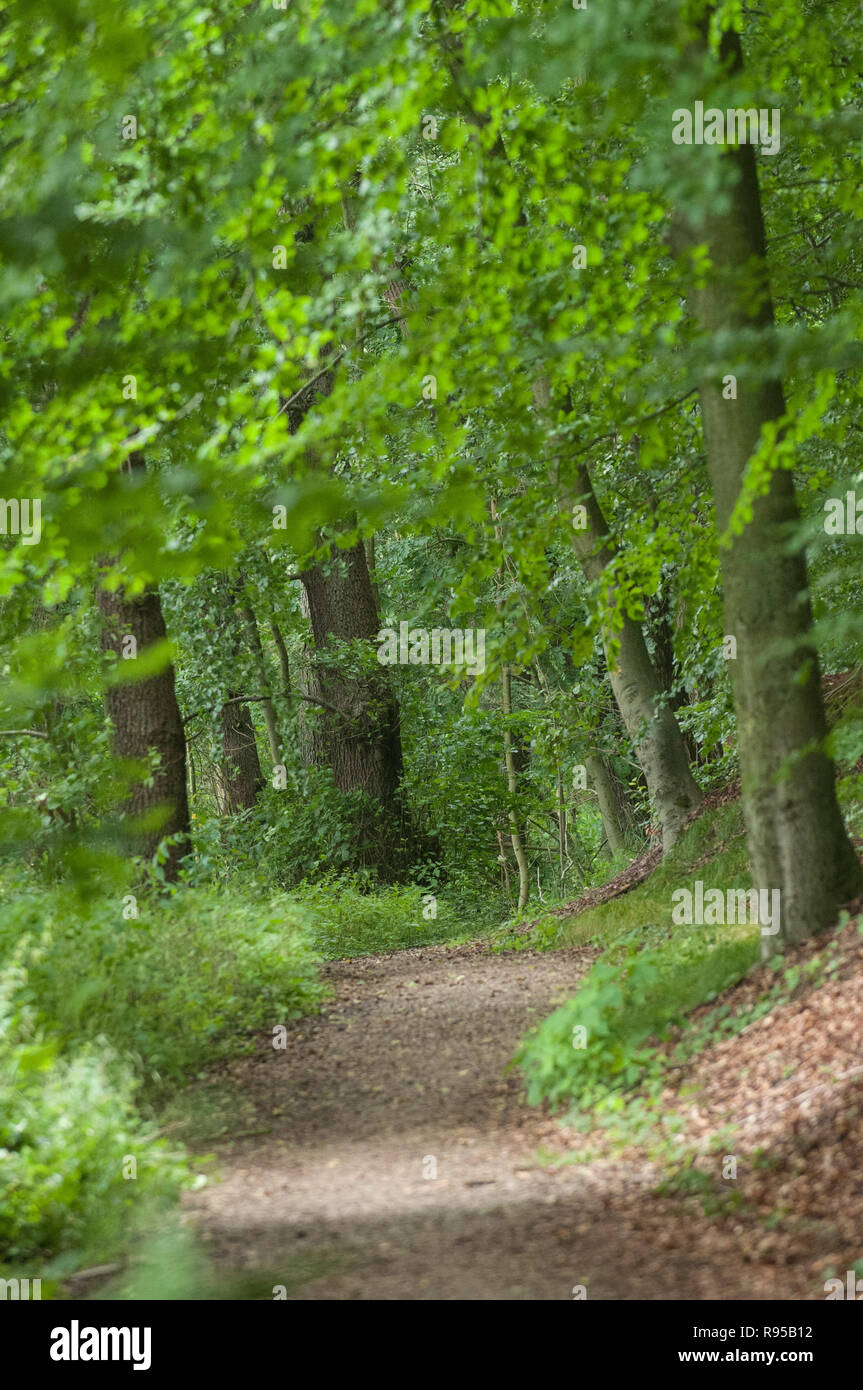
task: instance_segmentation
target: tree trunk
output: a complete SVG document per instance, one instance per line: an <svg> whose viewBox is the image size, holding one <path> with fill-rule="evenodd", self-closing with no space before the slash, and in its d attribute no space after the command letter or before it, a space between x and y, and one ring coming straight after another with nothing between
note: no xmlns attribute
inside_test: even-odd
<svg viewBox="0 0 863 1390"><path fill-rule="evenodd" d="M519 890L517 911L522 911L529 897L529 868L524 846L523 834L516 808L518 789L516 762L510 719L512 713L511 680L510 668L504 664L501 673L502 705L505 764L510 805L508 816L510 824L510 837L519 873Z"/></svg>
<svg viewBox="0 0 863 1390"><path fill-rule="evenodd" d="M778 936L761 935L765 956L781 941L798 942L836 919L838 906L863 888L863 871L849 840L836 797L834 764L825 751L826 726L817 655L813 644L806 561L800 550L789 551L788 538L799 518L791 473L781 466L771 473L768 491L754 501L752 521L720 551L726 632L736 637L737 657L731 662L745 815L754 887L780 891L781 924ZM676 219L674 240L678 250L707 243L712 267L706 285L690 292L690 311L701 333L739 342L755 328L770 332L773 323L759 187L752 146L744 143L723 155L737 166L737 177L726 212L708 212L695 223L691 209ZM705 378L699 390L709 471L720 533L725 533L740 492L747 463L759 444L763 427L785 415L785 401L780 380L737 384L737 399L724 399L720 382ZM738 35L725 33L721 55L737 70L743 65ZM695 51L704 51L703 35Z"/></svg>
<svg viewBox="0 0 863 1390"><path fill-rule="evenodd" d="M587 755L586 766L590 781L596 791L606 840L611 856L621 852L626 848L625 837L625 830L620 818L619 805L612 774L601 756L597 754Z"/></svg>
<svg viewBox="0 0 863 1390"><path fill-rule="evenodd" d="M380 624L362 541L345 551L337 551L326 570L318 564L301 574L314 638L314 693L325 703L320 716L324 749L337 788L344 792L364 791L371 800L372 810L362 816L358 830L364 861L375 865L387 877L403 859L403 824L399 787L403 764L398 709L386 670L377 661L377 636ZM344 643L360 644L351 655L349 670L337 649Z"/></svg>
<svg viewBox="0 0 863 1390"><path fill-rule="evenodd" d="M327 566L313 564L300 575L315 645L310 663L299 679L301 693L322 704L316 721L302 713L299 728L301 756L307 762L324 762L331 768L336 789L348 793L362 791L369 799L356 824L357 841L362 862L376 868L383 878L394 878L407 865L409 829L399 792L403 765L398 707L385 668L377 662L377 635L380 629L379 610L362 540L346 550L335 550ZM289 428L294 434L316 400L331 394L334 372L328 371L312 382L287 409ZM357 664L355 650L349 671L338 660L337 647L343 642L359 643L364 658ZM343 215L347 225L350 220L349 198L343 199Z"/></svg>
<svg viewBox="0 0 863 1390"><path fill-rule="evenodd" d="M674 650L674 643L668 605L668 598L664 595L661 600L655 600L648 605L647 616L647 627L654 646L653 661L662 690L668 695L669 706L676 719L679 710L686 707L688 701L678 682L679 669ZM697 765L698 749L691 732L681 730L690 765Z"/></svg>
<svg viewBox="0 0 863 1390"><path fill-rule="evenodd" d="M115 753L119 758L145 761L154 749L161 759L149 783L138 779L131 789L122 810L132 819L132 839L136 852L151 857L164 837L178 835L180 839L170 846L163 869L166 880L176 881L181 860L189 851L190 824L187 791L185 731L176 698L174 668L169 664L158 674L141 681L113 685L105 690L105 706L113 727ZM128 600L122 588L110 593L100 587L97 591L97 604L102 620L99 651L121 653L132 645L122 639L134 638L136 657L141 658L149 648L165 639L166 631L158 589ZM145 467L142 456L133 453L124 466L124 471ZM128 661L129 675L134 675L135 659Z"/></svg>
<svg viewBox="0 0 863 1390"><path fill-rule="evenodd" d="M259 693L266 697L260 701L264 719L270 755L274 765L281 764L281 739L271 691L271 685L266 660L254 611L249 601L240 595L235 594L237 610L244 624L259 685Z"/></svg>
<svg viewBox="0 0 863 1390"><path fill-rule="evenodd" d="M676 842L687 814L700 804L701 795L691 771L682 732L669 705L661 700L662 688L648 650L641 625L624 613L622 629L614 632L604 623L603 635L612 689L644 775L661 827L663 851L667 852ZM586 466L576 464L576 500L586 508L586 527L573 530L573 547L588 580L596 581L615 554ZM614 638L620 643L614 660L609 653Z"/></svg>
<svg viewBox="0 0 863 1390"><path fill-rule="evenodd" d="M323 692L320 681L313 638L312 643L304 642L301 661L296 671L298 692L302 698L298 701L297 728L300 760L303 767L325 767L329 766L328 745L323 726L322 711ZM305 587L300 588L300 605L303 616L311 622L311 613L308 596Z"/></svg>
<svg viewBox="0 0 863 1390"><path fill-rule="evenodd" d="M220 815L227 816L253 807L264 784L251 713L248 705L237 698L244 692L230 686L226 689L220 718L222 754L216 777L217 801ZM208 614L207 630L211 641L216 641L217 628L234 680L245 686L246 677L242 633L249 626L239 588L224 574L217 577L216 586L221 612L218 618L212 608ZM257 669L258 680L262 680L262 673Z"/></svg>
<svg viewBox="0 0 863 1390"><path fill-rule="evenodd" d="M221 808L223 814L233 814L253 807L264 784L258 753L254 728L248 705L234 698L239 692L228 692L228 702L223 706L221 715L223 759L221 773L224 802Z"/></svg>

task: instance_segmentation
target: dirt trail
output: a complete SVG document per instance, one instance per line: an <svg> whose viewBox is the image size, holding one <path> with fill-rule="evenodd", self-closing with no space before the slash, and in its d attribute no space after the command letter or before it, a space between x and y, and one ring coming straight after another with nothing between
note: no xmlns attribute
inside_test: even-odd
<svg viewBox="0 0 863 1390"><path fill-rule="evenodd" d="M289 1024L286 1050L274 1050L271 1038L262 1038L258 1052L227 1068L268 1134L219 1145L217 1155L223 1180L187 1198L186 1206L219 1269L280 1271L293 1299L571 1299L574 1285L586 1285L589 1299L787 1297L768 1269L758 1270L758 1294L733 1232L713 1233L708 1253L687 1237L674 1206L651 1195L657 1176L645 1161L576 1163L554 1168L537 1163L538 1148L564 1152L557 1125L523 1104L518 1076L504 1071L520 1035L570 994L592 958L588 950L494 954L478 944L454 948L431 947L331 964L326 973L336 992L322 1015ZM297 1269L327 1270L297 1287Z"/></svg>

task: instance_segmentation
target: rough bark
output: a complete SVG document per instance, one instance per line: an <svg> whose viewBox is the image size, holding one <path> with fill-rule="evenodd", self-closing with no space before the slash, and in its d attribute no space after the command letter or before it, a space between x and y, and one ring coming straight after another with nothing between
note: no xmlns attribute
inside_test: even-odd
<svg viewBox="0 0 863 1390"><path fill-rule="evenodd" d="M159 764L151 780L136 779L121 810L131 819L131 839L135 852L151 857L164 837L178 835L182 838L170 847L163 869L167 880L176 880L182 858L189 852L190 827L187 788L185 732L176 697L173 665L169 664L158 674L147 679L109 686L105 692L105 706L113 727L114 751L119 758L146 761L154 749L159 755ZM97 604L102 620L100 652L123 652L123 637L134 637L139 660L151 646L165 639L166 631L158 590L152 590L129 600L122 589L110 593L100 587L97 591ZM132 454L125 470L145 467L142 457ZM121 661L120 666L128 666L130 676L134 673L134 660Z"/></svg>
<svg viewBox="0 0 863 1390"><path fill-rule="evenodd" d="M781 940L797 943L836 918L838 906L863 888L863 872L848 837L836 797L834 764L825 751L826 726L817 655L812 640L806 561L801 551L789 551L788 536L799 520L792 475L782 467L773 470L767 492L755 500L752 519L720 554L726 631L737 639L737 657L731 662L745 817L754 887L781 892L781 924L778 936L761 935L765 955ZM753 150L749 144L728 150L723 156L737 168L727 212L708 211L697 217L690 208L675 219L674 243L681 250L706 242L712 266L705 284L689 293L689 310L702 334L728 336L755 328L770 332L773 322L759 186ZM704 379L699 392L708 463L720 534L725 532L741 491L746 465L758 446L763 427L784 417L786 407L780 380L751 383L739 377L736 399L724 399L720 380ZM721 55L734 70L743 63L737 34L725 34ZM704 47L703 34L693 43L696 53Z"/></svg>
<svg viewBox="0 0 863 1390"><path fill-rule="evenodd" d="M343 792L363 791L371 800L371 812L358 829L365 860L387 875L403 857L404 817L398 793L403 764L398 710L386 669L377 662L377 636L380 624L362 541L337 554L329 566L314 565L301 574L314 640L315 663L314 674L315 696L326 702L318 718L328 766L332 769L335 786ZM359 643L349 664L332 659L341 643Z"/></svg>
<svg viewBox="0 0 863 1390"><path fill-rule="evenodd" d="M234 814L253 807L264 784L257 747L255 732L248 705L236 699L237 692L229 692L228 699L221 712L223 757L221 772L223 803L220 808L222 814Z"/></svg>

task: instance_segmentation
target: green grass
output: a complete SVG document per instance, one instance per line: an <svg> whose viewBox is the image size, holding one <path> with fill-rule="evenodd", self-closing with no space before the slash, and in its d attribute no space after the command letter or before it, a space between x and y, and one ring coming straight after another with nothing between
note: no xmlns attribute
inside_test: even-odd
<svg viewBox="0 0 863 1390"><path fill-rule="evenodd" d="M48 890L29 883L3 911L0 928L0 1271L7 1277L43 1277L43 1297L54 1297L57 1281L86 1266L100 1264L131 1248L143 1226L175 1203L181 1187L201 1181L176 1142L214 1139L228 1124L243 1125L211 1096L181 1091L182 1084L215 1061L250 1047L260 1031L316 1008L325 991L317 976L317 957L309 943L309 922L296 904L184 888L169 896L140 891L136 916L123 915L129 899L104 893L82 901L67 887ZM158 1113L168 1097L174 1097L174 1110L164 1120Z"/></svg>
<svg viewBox="0 0 863 1390"><path fill-rule="evenodd" d="M64 1046L103 1039L133 1067L148 1093L166 1090L221 1057L238 1053L260 1030L316 1009L326 991L317 978L317 956L311 944L311 922L295 902L283 896L269 900L184 888L167 897L151 892L138 897L135 917L124 918L124 899L102 895L76 909L64 889L34 891L22 895L0 918L0 966L20 947L28 976L21 997L35 1012L39 1023L62 1039Z"/></svg>
<svg viewBox="0 0 863 1390"><path fill-rule="evenodd" d="M458 899L444 893L435 894L414 885L379 888L369 891L355 880L345 877L299 888L291 895L313 918L312 938L315 948L324 958L337 959L382 954L399 950L439 944L454 944L475 937L476 930Z"/></svg>
<svg viewBox="0 0 863 1390"><path fill-rule="evenodd" d="M544 1101L578 1110L619 1108L622 1093L658 1076L659 1062L649 1040L663 1035L670 1024L682 1021L691 1010L737 982L759 958L760 932L758 925L680 925L673 922L674 891L700 880L706 888L748 888L750 884L740 806L735 803L706 814L688 828L673 851L641 886L571 919L547 919L535 944L574 945L589 942L602 948L602 955L589 970L577 992L524 1040L516 1056L524 1073L530 1103Z"/></svg>
<svg viewBox="0 0 863 1390"><path fill-rule="evenodd" d="M751 885L742 812L739 803L733 803L704 815L687 828L669 856L663 860L645 882L621 896L569 919L561 919L554 945L576 945L589 942L603 947L629 931L672 925L672 892L677 888L689 886L698 877L706 888L731 886L745 888ZM707 863L698 865L701 856L710 856Z"/></svg>

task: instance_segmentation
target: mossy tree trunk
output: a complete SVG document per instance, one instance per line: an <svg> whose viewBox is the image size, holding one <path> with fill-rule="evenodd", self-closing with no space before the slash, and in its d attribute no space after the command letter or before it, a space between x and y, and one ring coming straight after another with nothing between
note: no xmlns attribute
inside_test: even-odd
<svg viewBox="0 0 863 1390"><path fill-rule="evenodd" d="M805 555L788 545L799 519L792 476L785 467L773 469L766 492L754 500L751 519L720 553L726 633L736 638L736 658L731 662L745 818L754 886L780 892L781 926L777 936L761 936L765 955L779 942L800 942L836 918L838 906L863 888L863 871L846 832L836 794L834 764L825 750L826 726L817 653L814 647ZM726 211L709 211L697 218L690 207L675 218L674 243L679 251L707 244L711 265L706 282L689 293L690 311L700 334L735 343L755 329L770 333L773 319L759 188L753 148L746 143L723 154L737 174ZM780 380L736 380L736 398L725 399L721 378L701 381L700 400L708 463L720 534L725 533L741 492L745 471L766 427L783 418L786 407ZM729 31L724 37L720 56L732 71L743 65L739 38ZM705 38L698 36L692 50L700 60Z"/></svg>

